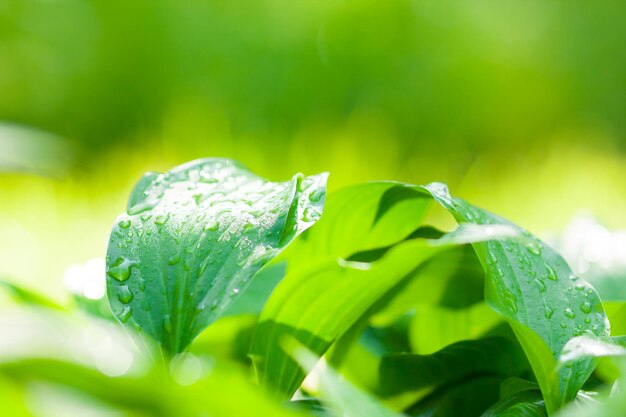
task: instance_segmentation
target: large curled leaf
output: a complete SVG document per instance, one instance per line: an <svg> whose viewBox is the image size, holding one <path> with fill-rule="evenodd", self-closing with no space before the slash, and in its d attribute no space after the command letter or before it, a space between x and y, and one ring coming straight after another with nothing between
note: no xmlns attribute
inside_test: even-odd
<svg viewBox="0 0 626 417"><path fill-rule="evenodd" d="M107 281L108 295L112 310L121 321L132 325L153 338L167 351L175 353L184 350L203 329L221 315L235 298L245 290L252 276L290 242L295 236L315 223L321 215L325 198L326 173L304 178L300 173L287 182L269 182L257 176L238 163L224 159L202 159L179 166L164 174L148 173L137 184L130 197L127 212L118 218L111 235L107 256Z"/></svg>
<svg viewBox="0 0 626 417"><path fill-rule="evenodd" d="M593 370L592 360L584 358L558 370L558 375L553 375L555 359L570 339L588 332L601 336L608 335L608 322L598 295L589 284L575 276L563 258L554 250L526 231L487 211L474 206L459 198L452 198L444 184L435 183L418 188L429 194L455 217L458 222L488 225L508 225L519 229L526 239L506 238L472 244L487 274L486 287L486 300L507 319L516 333L529 359L543 392L547 409L551 413L573 398Z"/></svg>

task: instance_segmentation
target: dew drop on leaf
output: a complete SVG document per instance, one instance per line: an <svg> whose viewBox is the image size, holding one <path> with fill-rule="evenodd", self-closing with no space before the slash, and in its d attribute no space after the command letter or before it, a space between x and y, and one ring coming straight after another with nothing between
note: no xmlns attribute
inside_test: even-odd
<svg viewBox="0 0 626 417"><path fill-rule="evenodd" d="M544 293L546 290L546 285L543 281L539 279L535 279L534 282L536 286L541 293Z"/></svg>
<svg viewBox="0 0 626 417"><path fill-rule="evenodd" d="M130 277L131 273L131 269L136 263L124 258L120 257L108 268L107 273L108 275L120 282L124 282Z"/></svg>
<svg viewBox="0 0 626 417"><path fill-rule="evenodd" d="M128 219L124 219L119 222L119 226L124 229L126 229L130 227L131 223L132 222Z"/></svg>
<svg viewBox="0 0 626 417"><path fill-rule="evenodd" d="M205 228L206 230L213 231L217 230L219 226L216 220L214 219L210 219L206 225Z"/></svg>
<svg viewBox="0 0 626 417"><path fill-rule="evenodd" d="M565 316L572 319L575 318L575 314L570 307L566 308L564 312Z"/></svg>
<svg viewBox="0 0 626 417"><path fill-rule="evenodd" d="M131 316L132 314L131 308L128 306L127 306L123 308L120 313L117 314L118 319L124 323L126 323Z"/></svg>
<svg viewBox="0 0 626 417"><path fill-rule="evenodd" d="M551 307L547 306L546 305L544 313L546 318L549 319L551 318L554 312L554 311Z"/></svg>
<svg viewBox="0 0 626 417"><path fill-rule="evenodd" d="M156 216L154 222L156 225L160 225L161 226L167 223L167 222L169 218L169 213L167 213L165 214Z"/></svg>
<svg viewBox="0 0 626 417"><path fill-rule="evenodd" d="M503 292L503 298L506 305L511 311L516 312L518 311L517 302L517 300L515 296L512 292L507 289L506 288Z"/></svg>
<svg viewBox="0 0 626 417"><path fill-rule="evenodd" d="M178 264L181 258L181 255L178 253L168 259L168 265L172 266Z"/></svg>
<svg viewBox="0 0 626 417"><path fill-rule="evenodd" d="M131 302L132 301L134 297L131 291L127 285L123 285L118 288L117 293L118 298L121 303L127 304Z"/></svg>
<svg viewBox="0 0 626 417"><path fill-rule="evenodd" d="M590 302L588 301L584 301L580 306L581 311L586 314L592 313L591 312L592 308Z"/></svg>
<svg viewBox="0 0 626 417"><path fill-rule="evenodd" d="M531 242L526 245L526 249L531 253L538 256L541 255L542 248L541 245L535 242Z"/></svg>
<svg viewBox="0 0 626 417"><path fill-rule="evenodd" d="M558 276L555 271L549 264L545 264L547 272L547 278L553 281L558 281Z"/></svg>

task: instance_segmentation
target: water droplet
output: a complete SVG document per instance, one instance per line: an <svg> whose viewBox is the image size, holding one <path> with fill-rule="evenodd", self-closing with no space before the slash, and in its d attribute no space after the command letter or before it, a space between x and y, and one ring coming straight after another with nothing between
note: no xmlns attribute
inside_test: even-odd
<svg viewBox="0 0 626 417"><path fill-rule="evenodd" d="M123 285L119 287L118 286L117 295L119 301L125 304L126 304L130 303L133 299L134 297L131 291L127 285Z"/></svg>
<svg viewBox="0 0 626 417"><path fill-rule="evenodd" d="M124 219L119 222L119 226L124 229L126 229L130 227L131 223L132 222L128 219Z"/></svg>
<svg viewBox="0 0 626 417"><path fill-rule="evenodd" d="M210 257L208 257L204 259L200 265L198 273L200 274L200 275L204 273L210 263L212 263L212 262Z"/></svg>
<svg viewBox="0 0 626 417"><path fill-rule="evenodd" d="M319 202L325 194L325 192L323 188L319 188L310 193L309 198L310 201L313 202Z"/></svg>
<svg viewBox="0 0 626 417"><path fill-rule="evenodd" d="M172 266L178 264L181 258L181 257L180 253L178 253L169 258L168 263L168 264Z"/></svg>
<svg viewBox="0 0 626 417"><path fill-rule="evenodd" d="M149 202L141 203L129 208L128 207L127 213L130 215L136 215L152 209L158 204L158 201L151 201Z"/></svg>
<svg viewBox="0 0 626 417"><path fill-rule="evenodd" d="M565 316L572 319L575 318L575 314L570 307L566 308L564 312Z"/></svg>
<svg viewBox="0 0 626 417"><path fill-rule="evenodd" d="M547 278L553 281L558 281L558 276L556 273L556 272L550 265L546 264L545 264L547 272Z"/></svg>
<svg viewBox="0 0 626 417"><path fill-rule="evenodd" d="M535 279L534 282L536 286L541 293L544 293L546 290L546 285L543 281L539 279Z"/></svg>
<svg viewBox="0 0 626 417"><path fill-rule="evenodd" d="M535 242L530 242L526 245L526 249L531 253L538 256L541 255L542 247L539 243Z"/></svg>
<svg viewBox="0 0 626 417"><path fill-rule="evenodd" d="M129 278L131 274L131 269L136 263L127 259L121 257L116 259L114 263L107 268L107 274L118 281L123 282Z"/></svg>
<svg viewBox="0 0 626 417"><path fill-rule="evenodd" d="M138 282L140 291L144 291L145 289L145 280L143 278L139 278Z"/></svg>
<svg viewBox="0 0 626 417"><path fill-rule="evenodd" d="M131 308L128 306L126 306L117 314L117 318L124 323L126 323L131 316L132 314Z"/></svg>
<svg viewBox="0 0 626 417"><path fill-rule="evenodd" d="M161 226L167 223L167 222L169 218L169 213L164 213L166 214L159 215L155 217L154 223L157 225Z"/></svg>
<svg viewBox="0 0 626 417"><path fill-rule="evenodd" d="M197 206L198 205L199 205L209 197L209 194L206 194L201 193L193 195L193 198Z"/></svg>
<svg viewBox="0 0 626 417"><path fill-rule="evenodd" d="M545 306L545 310L544 313L546 318L549 319L551 318L554 312L554 311L551 307L547 306Z"/></svg>
<svg viewBox="0 0 626 417"><path fill-rule="evenodd" d="M584 301L580 306L580 308L583 313L587 314L591 313L592 307L590 302L588 301Z"/></svg>
<svg viewBox="0 0 626 417"><path fill-rule="evenodd" d="M210 219L207 223L205 227L205 230L214 231L218 229L220 227L215 219Z"/></svg>
<svg viewBox="0 0 626 417"><path fill-rule="evenodd" d="M591 318L589 317L585 317L584 322L587 324L591 323Z"/></svg>
<svg viewBox="0 0 626 417"><path fill-rule="evenodd" d="M306 222L311 222L315 221L320 217L320 213L316 210L313 209L309 207L307 207L303 212L302 216L302 220Z"/></svg>
<svg viewBox="0 0 626 417"><path fill-rule="evenodd" d="M239 293L239 289L237 288L233 288L231 292L231 296L235 296L236 295Z"/></svg>
<svg viewBox="0 0 626 417"><path fill-rule="evenodd" d="M140 218L143 222L145 222L152 218L152 214L146 213L145 213L141 215Z"/></svg>
<svg viewBox="0 0 626 417"><path fill-rule="evenodd" d="M171 319L169 315L164 315L163 322L163 326L166 332L167 331L169 334L171 331L171 326L172 328Z"/></svg>
<svg viewBox="0 0 626 417"><path fill-rule="evenodd" d="M512 312L517 312L518 310L517 304L517 300L514 294L507 289L504 289L503 294L503 298L506 305Z"/></svg>

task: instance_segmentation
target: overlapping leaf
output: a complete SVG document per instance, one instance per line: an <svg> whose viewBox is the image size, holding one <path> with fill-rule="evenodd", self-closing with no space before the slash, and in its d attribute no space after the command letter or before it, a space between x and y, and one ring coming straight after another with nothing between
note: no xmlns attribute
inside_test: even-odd
<svg viewBox="0 0 626 417"><path fill-rule="evenodd" d="M477 340L470 340L452 344L431 355L420 355L408 353L401 353L385 355L382 359L380 367L380 392L384 395L394 395L407 391L418 390L452 383L476 374L486 374L506 376L513 376L521 374L527 368L527 363L520 348L512 341L502 337L493 337Z"/></svg>
<svg viewBox="0 0 626 417"><path fill-rule="evenodd" d="M582 359L559 370L558 375L553 375L555 359L570 339L588 332L601 336L608 335L608 322L598 295L589 284L575 276L565 261L557 252L523 229L518 228L527 239L504 239L475 243L474 248L487 273L486 290L486 300L501 314L507 318L525 350L542 389L549 413L554 411L573 398L592 371L593 365L590 359ZM444 185L436 183L418 188L429 194L455 217L458 222L488 225L513 225L504 219L450 195Z"/></svg>

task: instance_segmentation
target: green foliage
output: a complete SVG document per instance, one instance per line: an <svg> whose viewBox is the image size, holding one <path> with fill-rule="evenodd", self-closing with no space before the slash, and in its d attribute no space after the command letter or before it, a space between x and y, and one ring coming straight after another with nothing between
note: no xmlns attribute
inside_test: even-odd
<svg viewBox="0 0 626 417"><path fill-rule="evenodd" d="M324 201L326 176L305 177L297 175L290 181L282 183L268 182L253 174L241 165L230 160L204 159L179 166L164 174L148 173L140 180L130 196L127 212L118 218L112 233L107 254L107 286L112 310L120 321L130 324L154 338L168 353L182 352L200 332L219 317L239 294L245 291L252 276L297 235L318 220Z"/></svg>
<svg viewBox="0 0 626 417"><path fill-rule="evenodd" d="M21 321L0 321L0 333L7 338L0 351L0 391L5 395L0 410L21 417L45 403L59 415L69 415L79 408L84 415L159 416L364 416L571 417L582 415L613 417L626 400L619 388L626 380L624 337L609 336L607 315L594 288L574 275L556 251L520 227L449 194L444 184L421 186L392 182L372 182L337 190L326 197L326 175L294 177L288 182L268 182L231 160L207 159L184 164L164 174L147 174L135 185L126 211L113 226L107 256L107 289L111 312L80 298L71 306L60 305L30 290L2 282L19 303ZM431 210L441 207L460 224L454 231L443 232L429 225ZM615 303L606 306L616 324L623 320L623 304ZM126 333L111 317L119 319Z"/></svg>

